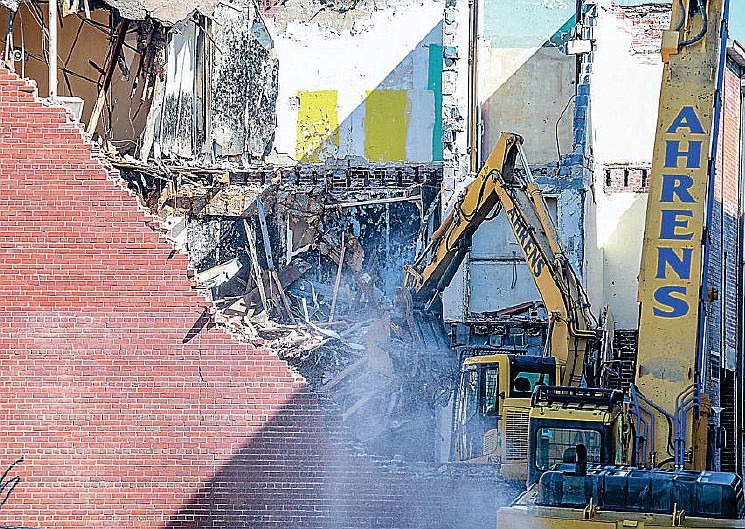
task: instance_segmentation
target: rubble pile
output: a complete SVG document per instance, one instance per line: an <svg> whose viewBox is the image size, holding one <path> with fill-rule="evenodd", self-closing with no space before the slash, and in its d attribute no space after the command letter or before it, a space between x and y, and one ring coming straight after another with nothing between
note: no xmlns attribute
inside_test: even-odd
<svg viewBox="0 0 745 529"><path fill-rule="evenodd" d="M399 175L400 187L347 187L342 195L329 188L328 179L314 186L299 186L302 175L268 171L262 175L181 172L171 167L168 174L151 174L138 166L120 167L125 177L150 210L156 213L178 249L188 251L195 273L195 283L215 302L214 320L246 340L270 350L293 366L314 388L337 403L348 431L369 453L393 460L432 461L440 459L438 442L438 413L449 404L457 374L456 365L441 336L433 340L425 335L413 314L393 305L394 294L402 283L404 264L412 262L422 246L424 225L435 208L423 185L407 185ZM196 324L191 335L196 335L204 322Z"/></svg>

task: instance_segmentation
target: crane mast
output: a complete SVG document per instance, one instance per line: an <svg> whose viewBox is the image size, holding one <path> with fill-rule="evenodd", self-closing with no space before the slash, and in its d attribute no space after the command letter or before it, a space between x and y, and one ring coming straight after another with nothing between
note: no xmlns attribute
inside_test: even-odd
<svg viewBox="0 0 745 529"><path fill-rule="evenodd" d="M662 53L664 65L640 270L638 296L640 311L636 382L631 394L638 404L637 426L646 433L642 448L644 463L654 466L665 464L679 468L705 469L707 426L710 406L704 385L706 248L705 244L710 184L713 180L713 155L717 134L716 99L723 61L720 55L723 49L721 28L727 0L673 0L671 29L663 33Z"/></svg>

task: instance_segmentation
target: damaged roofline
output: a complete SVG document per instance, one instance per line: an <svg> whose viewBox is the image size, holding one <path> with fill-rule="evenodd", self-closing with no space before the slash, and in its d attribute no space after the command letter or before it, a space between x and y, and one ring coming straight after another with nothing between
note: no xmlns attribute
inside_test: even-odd
<svg viewBox="0 0 745 529"><path fill-rule="evenodd" d="M173 26L192 17L197 13L207 17L211 17L218 3L227 4L216 0L171 0L167 2L157 2L153 0L102 0L108 5L117 10L122 18L135 21L140 21L151 18L168 26Z"/></svg>

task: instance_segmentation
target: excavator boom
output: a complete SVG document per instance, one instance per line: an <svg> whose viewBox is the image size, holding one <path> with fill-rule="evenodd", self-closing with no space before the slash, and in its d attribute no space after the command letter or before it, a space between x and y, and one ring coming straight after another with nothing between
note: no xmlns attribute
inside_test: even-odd
<svg viewBox="0 0 745 529"><path fill-rule="evenodd" d="M586 295L576 274L570 264L539 187L532 177L527 160L522 149L523 137L512 133L503 133L477 177L465 190L426 248L413 265L406 267L405 285L415 301L426 304L439 294L450 282L469 249L473 234L485 220L492 218L500 211L504 213L519 245L550 317L550 327L548 351L565 368L562 383L566 385L579 385L583 376L588 349L597 346L597 322L590 311ZM516 170L517 158L521 160L524 173Z"/></svg>
<svg viewBox="0 0 745 529"><path fill-rule="evenodd" d="M728 0L673 0L671 29L663 34L662 51L664 66L643 246L639 289L640 313L636 379L613 421L595 418L593 406L575 410L569 421L565 407L531 408L529 465L565 447L568 451L565 463L542 469L539 481L507 508L498 510L499 529L542 529L652 527L745 528L745 506L742 478L735 473L709 471L708 443L710 403L706 391L706 336L705 313L707 266L706 226L710 225L714 155L717 143L719 101L717 96L723 68ZM587 434L577 437L579 423Z"/></svg>
<svg viewBox="0 0 745 529"><path fill-rule="evenodd" d="M649 440L643 458L648 463L658 465L668 460L677 468L703 469L706 465L707 398L701 375L704 371L704 315L706 267L704 229L707 224L707 198L713 178L713 155L717 130L715 96L724 62L721 58L725 0L687 0L673 3L671 30L664 32L662 48L664 67L646 217L638 296L640 312L636 384L639 392L661 410L651 410L656 416L657 431L648 433ZM673 439L669 439L668 420L673 422Z"/></svg>

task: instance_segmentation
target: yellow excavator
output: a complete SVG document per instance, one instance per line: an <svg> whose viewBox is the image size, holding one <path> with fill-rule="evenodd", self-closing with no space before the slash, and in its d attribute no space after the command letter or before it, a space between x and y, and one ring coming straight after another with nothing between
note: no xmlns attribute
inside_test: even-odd
<svg viewBox="0 0 745 529"><path fill-rule="evenodd" d="M674 0L670 30L664 32L662 46L664 67L643 247L639 289L640 313L636 379L626 394L602 388L544 386L533 393L529 422L529 488L510 506L497 512L498 529L612 529L654 527L745 528L745 502L742 479L735 473L711 471L713 460L709 451L722 437L716 426L708 424L712 408L704 375L707 361L704 304L707 293L707 250L703 227L709 224L714 155L718 129L717 91L720 87L726 38L727 0Z"/></svg>
<svg viewBox="0 0 745 529"><path fill-rule="evenodd" d="M543 356L519 355L490 350L465 358L455 408L453 457L456 461L500 464L502 476L523 480L527 475L527 432L530 397L537 386L562 384L576 387L584 380L596 385L600 374L599 361L604 335L591 311L587 296L567 257L541 191L534 179L522 147L523 137L513 133L503 133L475 180L468 185L425 249L413 264L405 267L404 292L408 294L406 306L429 308L449 283L470 247L471 237L483 222L503 212L513 231L549 315L547 338ZM522 171L515 165L519 157Z"/></svg>

